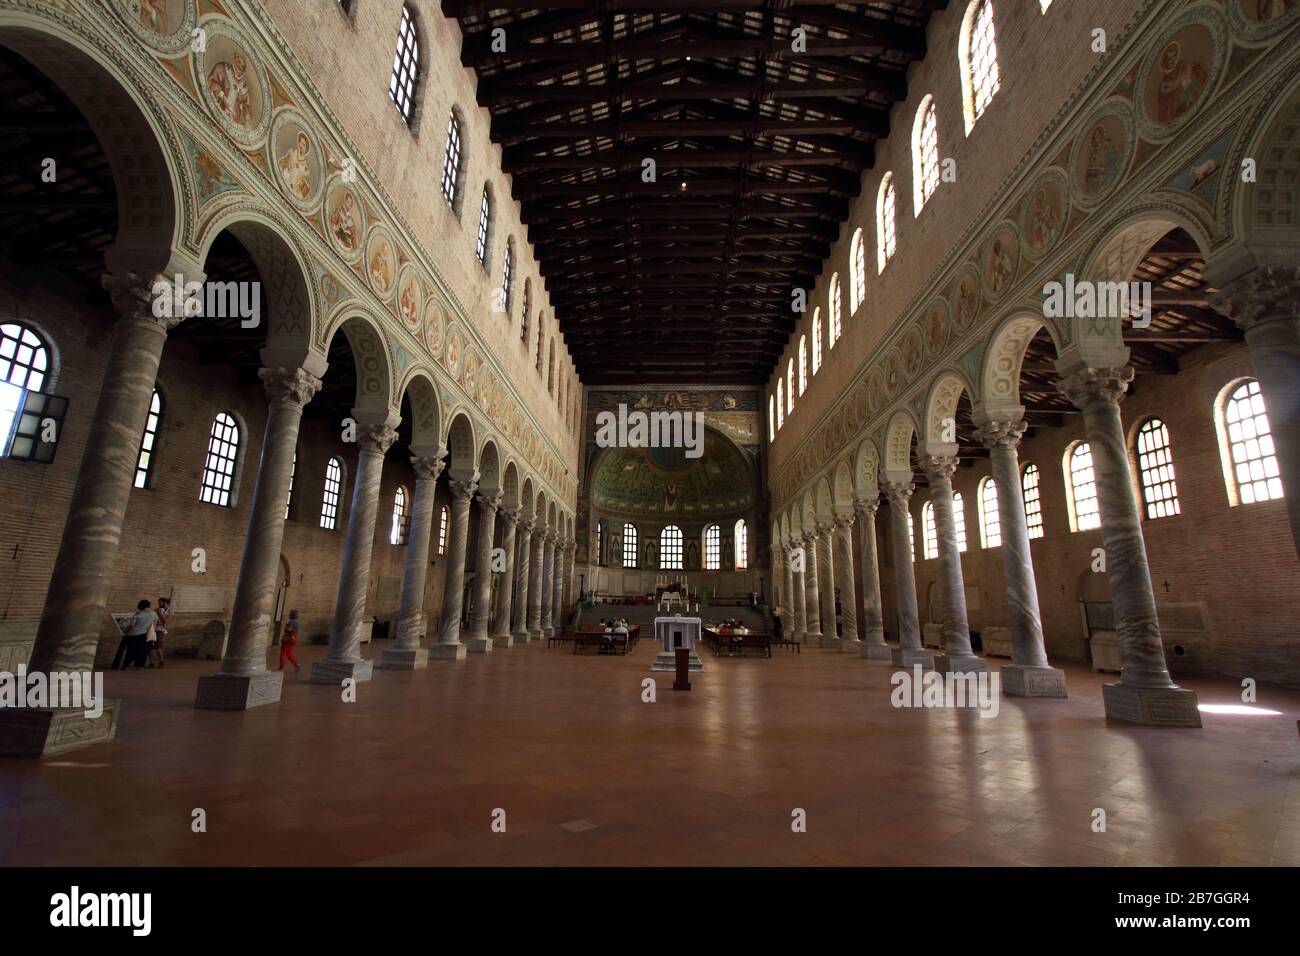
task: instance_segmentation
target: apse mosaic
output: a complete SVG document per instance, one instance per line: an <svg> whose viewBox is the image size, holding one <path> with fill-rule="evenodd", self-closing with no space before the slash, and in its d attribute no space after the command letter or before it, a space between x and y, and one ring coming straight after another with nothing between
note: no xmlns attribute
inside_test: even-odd
<svg viewBox="0 0 1300 956"><path fill-rule="evenodd" d="M718 436L706 435L704 456L698 459L685 459L682 449L610 448L599 457L591 483L591 500L596 509L620 514L642 516L712 516L744 513L754 505L755 468L734 445Z"/></svg>

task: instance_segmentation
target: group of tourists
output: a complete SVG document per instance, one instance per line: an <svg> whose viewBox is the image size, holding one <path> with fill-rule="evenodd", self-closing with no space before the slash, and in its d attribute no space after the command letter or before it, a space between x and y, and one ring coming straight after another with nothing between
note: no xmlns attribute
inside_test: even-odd
<svg viewBox="0 0 1300 956"><path fill-rule="evenodd" d="M615 638L620 637L626 642L629 632L628 621L624 618L602 620L604 645L601 649L600 653L609 653L615 650Z"/></svg>
<svg viewBox="0 0 1300 956"><path fill-rule="evenodd" d="M168 624L172 617L171 599L167 597L159 597L156 611L149 600L145 599L138 602L136 611L131 617L124 631L112 665L112 669L146 668L163 667L165 663L164 645Z"/></svg>

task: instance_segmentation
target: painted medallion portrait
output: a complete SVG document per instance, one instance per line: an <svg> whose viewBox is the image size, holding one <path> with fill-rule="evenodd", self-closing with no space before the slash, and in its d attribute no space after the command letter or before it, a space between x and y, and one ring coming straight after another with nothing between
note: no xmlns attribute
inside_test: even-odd
<svg viewBox="0 0 1300 956"><path fill-rule="evenodd" d="M1006 294L1013 284L1019 264L1019 240L1011 226L1003 225L995 233L985 250L983 268L985 290L990 298L997 299Z"/></svg>
<svg viewBox="0 0 1300 956"><path fill-rule="evenodd" d="M1075 142L1071 156L1072 186L1077 202L1089 208L1095 207L1111 194L1127 174L1135 143L1135 135L1127 105L1110 107L1094 117Z"/></svg>
<svg viewBox="0 0 1300 956"><path fill-rule="evenodd" d="M366 258L366 271L367 279L374 291L382 297L388 297L394 287L397 264L393 243L381 232L373 236L368 244Z"/></svg>
<svg viewBox="0 0 1300 956"><path fill-rule="evenodd" d="M162 37L171 36L179 30L185 21L186 9L185 0L124 0L127 10L138 26L147 31Z"/></svg>
<svg viewBox="0 0 1300 956"><path fill-rule="evenodd" d="M946 345L948 329L946 311L941 304L936 303L930 310L925 321L925 343L927 354L931 357L938 355Z"/></svg>
<svg viewBox="0 0 1300 956"><path fill-rule="evenodd" d="M446 347L446 367L453 376L459 375L462 353L462 341L460 333L457 329L453 329L447 334Z"/></svg>
<svg viewBox="0 0 1300 956"><path fill-rule="evenodd" d="M414 331L419 329L423 307L423 298L421 284L415 269L408 265L402 270L398 288L398 311L406 327Z"/></svg>
<svg viewBox="0 0 1300 956"><path fill-rule="evenodd" d="M1047 253L1053 247L1064 232L1067 215L1067 204L1065 184L1060 176L1056 174L1045 177L1034 188L1026 198L1021 217L1021 227L1026 254L1031 258L1037 258Z"/></svg>
<svg viewBox="0 0 1300 956"><path fill-rule="evenodd" d="M209 102L226 123L247 134L254 133L261 124L265 107L265 93L261 79L251 58L243 47L230 36L217 34L209 36L207 47L201 58L202 71L201 82Z"/></svg>
<svg viewBox="0 0 1300 956"><path fill-rule="evenodd" d="M954 301L954 321L959 330L964 331L970 327L978 313L979 305L979 284L976 276L973 271L966 271L959 279L955 288Z"/></svg>
<svg viewBox="0 0 1300 956"><path fill-rule="evenodd" d="M314 138L301 121L289 114L282 114L276 122L271 140L274 174L280 187L297 206L304 208L312 206L320 195L324 178L322 154Z"/></svg>
<svg viewBox="0 0 1300 956"><path fill-rule="evenodd" d="M430 302L425 312L424 327L425 343L431 355L437 360L441 360L443 341L443 317L441 311L434 302Z"/></svg>
<svg viewBox="0 0 1300 956"><path fill-rule="evenodd" d="M326 227L332 243L347 259L354 260L359 256L361 248L361 239L365 224L365 214L361 203L353 190L340 181L336 181L329 190L326 203Z"/></svg>
<svg viewBox="0 0 1300 956"><path fill-rule="evenodd" d="M1164 44L1147 76L1143 102L1148 118L1159 125L1167 125L1180 120L1205 99L1214 61L1213 39L1207 27L1200 24L1192 24L1179 31Z"/></svg>

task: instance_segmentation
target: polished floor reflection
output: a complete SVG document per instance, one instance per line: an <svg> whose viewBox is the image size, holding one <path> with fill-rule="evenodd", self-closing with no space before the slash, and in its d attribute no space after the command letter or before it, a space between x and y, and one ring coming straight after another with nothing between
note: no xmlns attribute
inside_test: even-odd
<svg viewBox="0 0 1300 956"><path fill-rule="evenodd" d="M281 705L245 713L197 711L192 706L197 676L215 665L174 659L164 670L107 675L107 693L124 701L118 740L47 762L0 762L0 864L527 864L1300 865L1300 694L1262 688L1257 707L1282 714L1206 712L1204 730L1145 730L1105 724L1098 675L1067 665L1071 700L1004 701L999 714L892 708L889 667L814 649L773 659L717 660L709 651L689 693L672 692L670 675L658 674L658 701L642 703L642 685L656 648L643 640L630 657L579 656L534 644L411 673L379 671L350 704L333 688L307 684L306 674L325 648L304 648L302 675L288 676ZM1227 682L1193 681L1203 705L1240 705L1240 689ZM192 833L193 810L206 810L207 833ZM794 810L806 811L807 832L791 832ZM1097 807L1106 811L1106 832L1092 832ZM505 810L505 833L491 830L496 809Z"/></svg>

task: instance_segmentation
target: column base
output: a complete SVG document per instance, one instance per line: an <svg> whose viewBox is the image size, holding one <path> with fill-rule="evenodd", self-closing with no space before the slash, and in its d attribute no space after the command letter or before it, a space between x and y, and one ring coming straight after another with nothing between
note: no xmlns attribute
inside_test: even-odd
<svg viewBox="0 0 1300 956"><path fill-rule="evenodd" d="M530 628L528 632L528 639L531 641L539 641L543 640L544 636L542 629L539 627L537 628Z"/></svg>
<svg viewBox="0 0 1300 956"><path fill-rule="evenodd" d="M553 626L543 626L541 630L541 638L550 639L554 636L555 632Z"/></svg>
<svg viewBox="0 0 1300 956"><path fill-rule="evenodd" d="M859 649L859 656L864 659L871 660L892 660L893 654L893 650L888 644L882 643L878 643L863 642Z"/></svg>
<svg viewBox="0 0 1300 956"><path fill-rule="evenodd" d="M900 647L891 650L891 660L894 666L909 668L918 664L931 669L934 665L932 654L922 648L910 648Z"/></svg>
<svg viewBox="0 0 1300 956"><path fill-rule="evenodd" d="M530 641L530 633L525 630L523 631L517 631L512 634L513 642L516 645L527 645Z"/></svg>
<svg viewBox="0 0 1300 956"><path fill-rule="evenodd" d="M934 655L934 669L942 673L988 673L988 663L982 658L972 653L945 653Z"/></svg>
<svg viewBox="0 0 1300 956"><path fill-rule="evenodd" d="M819 640L819 646L824 649L839 649L841 642L841 638L822 635Z"/></svg>
<svg viewBox="0 0 1300 956"><path fill-rule="evenodd" d="M433 644L427 649L429 660L464 660L467 655L467 648L465 644L458 641L456 642L441 642Z"/></svg>
<svg viewBox="0 0 1300 956"><path fill-rule="evenodd" d="M468 639L464 645L468 652L473 653L486 653L493 650L493 639L489 637L474 637Z"/></svg>
<svg viewBox="0 0 1300 956"><path fill-rule="evenodd" d="M807 644L811 644L815 643L819 645L823 638L823 635L818 631L805 631L803 637L803 643Z"/></svg>
<svg viewBox="0 0 1300 956"><path fill-rule="evenodd" d="M1069 698L1063 670L1050 667L1037 667L1006 664L1000 670L1001 680L1003 692L1013 696L1043 698Z"/></svg>
<svg viewBox="0 0 1300 956"><path fill-rule="evenodd" d="M1172 727L1202 727L1196 692L1177 687L1161 688L1135 687L1121 683L1103 685L1104 709L1108 720L1151 726Z"/></svg>
<svg viewBox="0 0 1300 956"><path fill-rule="evenodd" d="M428 649L417 647L408 649L398 648L389 648L384 650L377 665L380 669L403 670L414 670L426 668L428 661Z"/></svg>
<svg viewBox="0 0 1300 956"><path fill-rule="evenodd" d="M373 677L373 662L369 660L347 661L335 661L327 658L313 664L310 681L313 683L338 685L345 679L350 678L357 682L368 681Z"/></svg>
<svg viewBox="0 0 1300 956"><path fill-rule="evenodd" d="M494 635L492 638L494 649L506 649L520 643L517 637L511 634L504 635Z"/></svg>
<svg viewBox="0 0 1300 956"><path fill-rule="evenodd" d="M857 639L841 638L838 649L842 653L850 654L855 657L859 657L859 649L862 645L861 641Z"/></svg>
<svg viewBox="0 0 1300 956"><path fill-rule="evenodd" d="M0 708L0 757L39 758L53 756L95 744L112 740L116 734L121 702L117 700L103 700L103 714L93 719L85 716L84 709L70 708Z"/></svg>
<svg viewBox="0 0 1300 956"><path fill-rule="evenodd" d="M278 703L281 698L283 671L261 671L251 674L227 674L219 673L201 676L198 682L195 703L195 709L246 710L260 706Z"/></svg>

